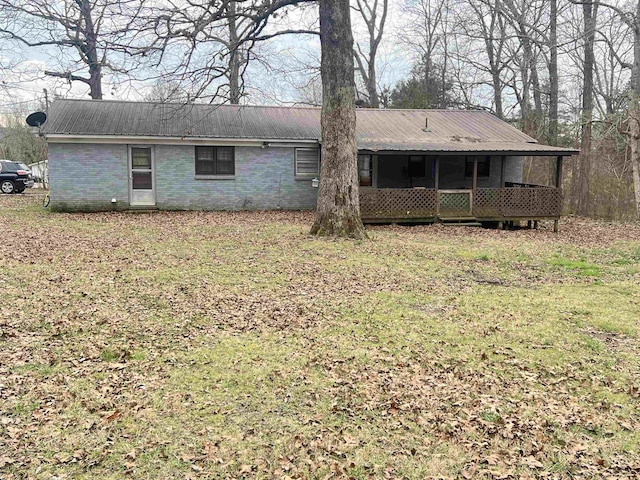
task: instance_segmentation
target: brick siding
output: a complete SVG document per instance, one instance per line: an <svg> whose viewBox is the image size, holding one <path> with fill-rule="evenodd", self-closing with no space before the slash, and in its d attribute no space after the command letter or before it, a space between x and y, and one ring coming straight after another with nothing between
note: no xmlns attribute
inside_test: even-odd
<svg viewBox="0 0 640 480"><path fill-rule="evenodd" d="M237 210L246 209L314 209L316 204L317 189L312 187L310 179L297 180L294 175L294 149L277 147L235 147L235 180L212 179L197 179L195 175L195 146L155 145L154 149L155 161L155 179L157 207L163 209ZM49 150L51 208L60 211L86 211L120 209L129 208L129 175L126 145L72 144L50 143ZM110 201L116 197L115 205Z"/></svg>

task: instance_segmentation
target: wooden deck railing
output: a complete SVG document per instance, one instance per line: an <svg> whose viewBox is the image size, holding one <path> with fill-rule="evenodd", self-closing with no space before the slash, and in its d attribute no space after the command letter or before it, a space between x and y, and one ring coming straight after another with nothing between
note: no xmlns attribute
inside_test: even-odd
<svg viewBox="0 0 640 480"><path fill-rule="evenodd" d="M360 203L361 215L363 219L425 219L434 218L437 214L437 193L436 189L416 188L403 189L389 188L385 189L367 188L360 188Z"/></svg>
<svg viewBox="0 0 640 480"><path fill-rule="evenodd" d="M361 188L360 193L360 206L363 220L408 220L444 218L452 219L459 218L491 219L493 220L527 218L556 218L560 216L562 207L562 193L560 189L552 187L520 187L468 190L439 190L422 188L400 189L391 189Z"/></svg>

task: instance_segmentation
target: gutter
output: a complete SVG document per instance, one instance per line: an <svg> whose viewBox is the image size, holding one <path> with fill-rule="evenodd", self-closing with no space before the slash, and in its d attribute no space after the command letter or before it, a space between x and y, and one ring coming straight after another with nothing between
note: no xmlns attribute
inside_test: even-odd
<svg viewBox="0 0 640 480"><path fill-rule="evenodd" d="M276 148L285 147L292 147L309 146L314 147L319 145L319 141L311 139L298 140L276 139L234 138L216 138L180 137L136 136L106 135L44 134L48 143L100 144L109 144L146 145L151 144L158 145L196 145L219 146L252 146L265 148L272 147Z"/></svg>

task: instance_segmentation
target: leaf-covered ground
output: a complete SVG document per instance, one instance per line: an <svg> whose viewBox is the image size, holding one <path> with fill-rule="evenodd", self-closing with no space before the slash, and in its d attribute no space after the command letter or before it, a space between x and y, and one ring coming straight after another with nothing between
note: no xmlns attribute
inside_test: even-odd
<svg viewBox="0 0 640 480"><path fill-rule="evenodd" d="M553 234L548 224L538 231L501 231L438 226L368 228L371 241L333 241L308 237L311 213L273 212L190 212L51 214L40 208L38 195L0 196L0 478L506 478L637 478L640 474L640 379L638 321L640 314L640 224L604 224L580 219L563 219L560 234Z"/></svg>

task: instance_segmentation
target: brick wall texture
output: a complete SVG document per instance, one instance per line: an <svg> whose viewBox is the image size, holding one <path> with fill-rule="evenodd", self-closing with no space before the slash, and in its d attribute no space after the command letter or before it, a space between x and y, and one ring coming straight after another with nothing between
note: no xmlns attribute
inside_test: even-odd
<svg viewBox="0 0 640 480"><path fill-rule="evenodd" d="M278 147L235 147L235 179L198 179L195 175L195 146L155 145L154 149L155 165L155 183L157 207L161 209L237 210L246 209L314 209L316 204L317 188L312 188L311 179L296 179L294 173L294 149ZM84 211L122 209L129 208L129 186L128 149L126 145L72 144L61 144L51 143L49 147L51 209L62 211ZM115 205L110 201L116 197Z"/></svg>
<svg viewBox="0 0 640 480"><path fill-rule="evenodd" d="M244 146L235 148L235 175L233 179L200 179L195 176L195 146L154 145L155 172L154 177L157 208L172 210L215 210L314 209L316 204L317 188L312 187L310 179L296 179L294 173L294 148L274 147L265 148ZM49 148L49 176L51 196L51 209L59 211L88 211L122 209L129 208L129 182L128 149L127 145L89 144L66 144L50 143ZM505 181L522 182L523 157L507 157L505 168ZM480 187L499 187L500 163L496 161L491 163L491 177L478 183ZM464 164L462 164L460 174L464 181Z"/></svg>

